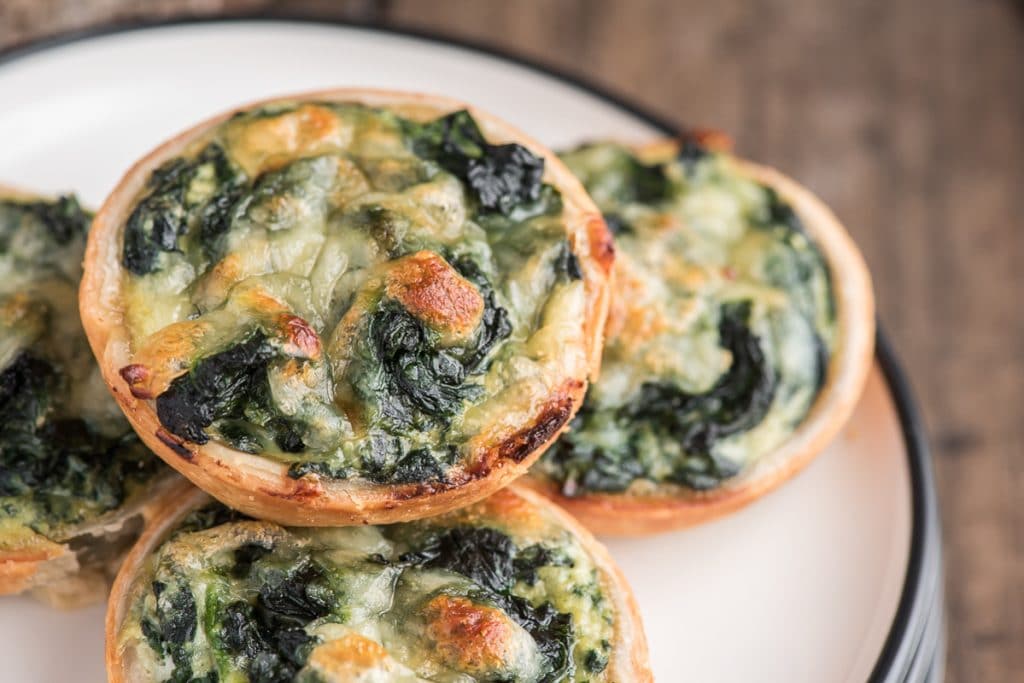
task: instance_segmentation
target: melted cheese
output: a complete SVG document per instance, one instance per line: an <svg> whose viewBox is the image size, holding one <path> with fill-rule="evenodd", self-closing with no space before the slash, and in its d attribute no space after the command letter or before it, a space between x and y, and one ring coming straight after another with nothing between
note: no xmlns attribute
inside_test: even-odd
<svg viewBox="0 0 1024 683"><path fill-rule="evenodd" d="M457 451L455 467L472 467L461 459L476 449L524 428L563 378L586 375L583 332L587 315L584 283L557 275L558 256L568 243L586 251L586 237L570 233L561 212L524 218L506 217L494 228L463 181L431 160L417 156L403 120L391 112L354 105L304 104L278 106L239 114L194 145L179 164L201 157L208 144L220 145L236 175L226 181L204 166L185 191L185 211L193 211L172 249L158 253L155 268L144 274L125 274L123 299L133 347L133 365L121 372L137 397L154 399L205 358L239 343L254 327L276 339L277 321L288 315L301 320L323 350L325 366L312 374L295 365L314 355L285 350L268 367L273 404L259 408L292 418L304 439L301 453L283 453L264 434L261 454L284 462L325 463L338 472L361 472L372 434L386 432L401 440L403 452L426 447L439 459ZM373 353L368 321L392 301L427 326L435 349L452 349L453 356L469 360L474 344L488 334L488 306L503 310L511 330L478 363L468 361L461 404L443 415L414 416L415 430L380 423L384 409L366 396L379 394L389 378L366 359ZM220 192L235 192L220 237L207 236L204 217ZM461 271L460 260L475 264L476 276ZM213 424L206 432L233 445Z"/></svg>

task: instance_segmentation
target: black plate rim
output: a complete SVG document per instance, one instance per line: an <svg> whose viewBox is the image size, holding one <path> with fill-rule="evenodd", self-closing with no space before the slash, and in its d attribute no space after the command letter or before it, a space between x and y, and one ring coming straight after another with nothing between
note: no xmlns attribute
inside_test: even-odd
<svg viewBox="0 0 1024 683"><path fill-rule="evenodd" d="M924 579L926 570L936 571L935 567L926 566L926 547L929 543L940 544L939 518L930 451L912 387L880 323L876 337L876 357L896 407L909 461L912 507L911 546L903 588L894 619L875 666L868 680L872 682L899 681L908 669L919 644L907 638L929 616L930 606ZM668 119L587 78L532 58L474 40L405 26L384 26L368 23L303 15L230 13L216 16L186 15L155 21L139 20L117 21L62 33L15 45L0 51L0 67L20 58L80 41L126 32L181 25L247 22L294 23L353 28L420 39L427 42L457 47L506 61L555 79L607 102L643 121L667 135L678 135L688 127Z"/></svg>

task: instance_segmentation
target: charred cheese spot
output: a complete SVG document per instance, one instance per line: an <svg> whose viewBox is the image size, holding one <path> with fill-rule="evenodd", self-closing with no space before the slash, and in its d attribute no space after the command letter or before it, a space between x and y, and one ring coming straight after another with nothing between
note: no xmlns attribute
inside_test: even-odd
<svg viewBox="0 0 1024 683"><path fill-rule="evenodd" d="M475 603L468 598L440 595L431 600L424 609L427 622L427 635L436 647L441 660L448 666L475 676L492 676L515 673L525 680L531 680L525 673L536 666L537 653L535 645L529 635L505 613L496 608Z"/></svg>
<svg viewBox="0 0 1024 683"><path fill-rule="evenodd" d="M356 633L347 633L341 637L318 646L311 652L307 667L315 671L330 683L409 683L422 680L411 671L391 657L385 648L377 642Z"/></svg>
<svg viewBox="0 0 1024 683"><path fill-rule="evenodd" d="M277 329L281 330L283 337L287 342L287 351L289 355L312 359L318 358L321 351L321 345L319 337L308 322L295 315L289 314L282 314L277 320Z"/></svg>
<svg viewBox="0 0 1024 683"><path fill-rule="evenodd" d="M135 351L133 363L120 369L121 376L126 381L133 396L144 399L151 399L166 391L172 380L187 370L198 351L202 348L201 343L212 329L210 324L202 321L184 321L161 329L145 341L143 345Z"/></svg>
<svg viewBox="0 0 1024 683"><path fill-rule="evenodd" d="M477 288L457 273L449 263L433 252L421 251L393 262L387 271L385 289L388 296L398 301L411 313L443 336L445 342L450 344L468 339L477 327L483 314L484 302Z"/></svg>

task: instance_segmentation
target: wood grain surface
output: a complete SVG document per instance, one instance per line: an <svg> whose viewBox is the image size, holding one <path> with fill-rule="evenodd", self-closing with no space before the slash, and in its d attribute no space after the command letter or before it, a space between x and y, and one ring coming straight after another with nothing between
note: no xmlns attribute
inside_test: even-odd
<svg viewBox="0 0 1024 683"><path fill-rule="evenodd" d="M806 183L832 205L863 248L874 275L881 316L916 387L934 448L946 543L949 638L948 681L1024 681L1024 165L1024 6L1010 0L720 0L716 1L588 0L299 1L219 0L0 0L0 47L106 22L195 14L260 11L321 16L433 30L498 46L587 77L679 122L717 127L734 135L739 153L778 167Z"/></svg>

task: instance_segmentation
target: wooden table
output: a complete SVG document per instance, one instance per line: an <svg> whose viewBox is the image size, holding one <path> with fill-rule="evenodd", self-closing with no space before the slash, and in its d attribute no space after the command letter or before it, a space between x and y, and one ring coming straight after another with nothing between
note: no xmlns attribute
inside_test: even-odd
<svg viewBox="0 0 1024 683"><path fill-rule="evenodd" d="M429 29L499 46L581 75L626 95L676 121L717 127L734 134L740 153L773 164L805 182L830 203L859 242L873 270L881 317L914 381L934 446L947 549L949 632L948 680L954 683L1024 680L1024 303L1024 5L1008 0L729 1L567 0L333 1L165 0L137 3L126 0L1 0L0 48L52 33L114 20L267 9Z"/></svg>

